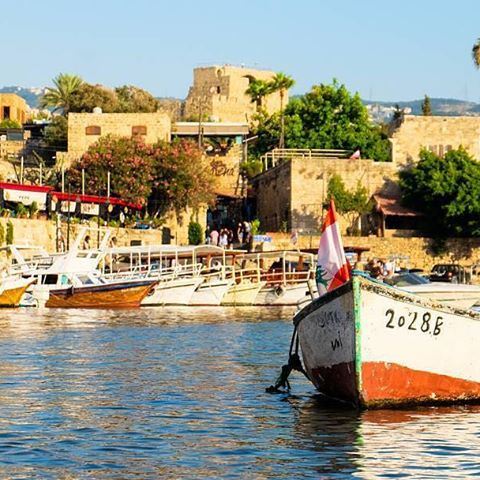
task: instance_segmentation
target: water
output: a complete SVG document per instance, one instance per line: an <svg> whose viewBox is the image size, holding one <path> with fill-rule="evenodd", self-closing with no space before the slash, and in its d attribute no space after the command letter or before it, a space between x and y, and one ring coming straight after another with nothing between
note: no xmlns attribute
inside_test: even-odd
<svg viewBox="0 0 480 480"><path fill-rule="evenodd" d="M272 383L286 357L291 332L290 311L245 309L148 309L125 311L3 311L0 323L0 479L145 479L168 478L292 478L472 478L480 475L480 407L426 408L409 411L370 411L361 413L322 404L312 387L297 373L292 377L293 395L268 395L263 390Z"/></svg>

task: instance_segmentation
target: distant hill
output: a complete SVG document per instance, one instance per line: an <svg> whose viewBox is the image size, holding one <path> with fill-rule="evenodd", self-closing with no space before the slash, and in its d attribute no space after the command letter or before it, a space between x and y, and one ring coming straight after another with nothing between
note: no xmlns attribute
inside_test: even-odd
<svg viewBox="0 0 480 480"><path fill-rule="evenodd" d="M4 87L0 87L0 93L14 93L18 95L24 99L31 108L38 108L39 100L44 93L46 89L44 88L38 88L34 87L28 88L16 86L8 86Z"/></svg>
<svg viewBox="0 0 480 480"><path fill-rule="evenodd" d="M432 115L451 116L456 116L460 115L467 116L476 116L480 115L480 104L456 99L446 98L430 98ZM376 101L372 101L362 100L367 107L374 121L385 121L391 116L396 105L401 109L405 109L407 113L415 115L422 115L422 105L423 99L418 100L392 102Z"/></svg>

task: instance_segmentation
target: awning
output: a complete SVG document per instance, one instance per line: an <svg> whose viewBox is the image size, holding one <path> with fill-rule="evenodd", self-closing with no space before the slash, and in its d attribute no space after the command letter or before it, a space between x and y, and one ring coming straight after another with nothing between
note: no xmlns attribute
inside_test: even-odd
<svg viewBox="0 0 480 480"><path fill-rule="evenodd" d="M389 197L378 195L372 195L375 202L376 210L380 212L385 216L417 217L423 216L423 214L414 210L405 207L401 205L401 199L397 197Z"/></svg>

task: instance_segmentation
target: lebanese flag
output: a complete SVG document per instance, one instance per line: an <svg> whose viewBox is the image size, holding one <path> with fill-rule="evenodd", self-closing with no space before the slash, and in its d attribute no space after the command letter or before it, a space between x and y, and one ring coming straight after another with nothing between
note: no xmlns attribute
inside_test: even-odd
<svg viewBox="0 0 480 480"><path fill-rule="evenodd" d="M343 246L339 225L336 214L333 197L330 201L330 206L323 224L318 253L318 258L316 274L317 288L320 296L340 286L351 278L350 273L350 266L346 259Z"/></svg>

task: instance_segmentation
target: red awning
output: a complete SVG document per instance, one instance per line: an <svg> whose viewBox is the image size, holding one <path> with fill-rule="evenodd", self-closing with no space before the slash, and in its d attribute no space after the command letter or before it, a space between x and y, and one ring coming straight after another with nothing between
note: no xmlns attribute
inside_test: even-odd
<svg viewBox="0 0 480 480"><path fill-rule="evenodd" d="M41 186L21 184L17 184L8 182L0 182L0 190L14 190L23 191L36 192L47 193L54 189L53 187L47 186Z"/></svg>
<svg viewBox="0 0 480 480"><path fill-rule="evenodd" d="M376 204L376 209L380 212L385 216L393 216L412 217L416 217L423 216L423 214L405 207L401 205L401 200L397 197L385 197L378 195L373 195L373 198Z"/></svg>
<svg viewBox="0 0 480 480"><path fill-rule="evenodd" d="M52 198L55 197L59 201L66 201L86 203L105 204L118 205L123 207L125 206L137 210L142 210L142 205L138 203L128 202L118 198L114 197L108 197L93 195L84 195L76 193L59 192L51 191L50 194Z"/></svg>

